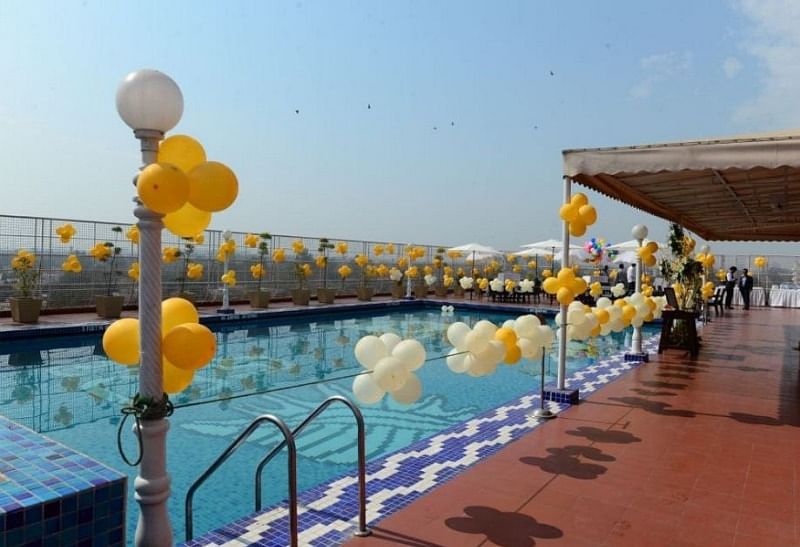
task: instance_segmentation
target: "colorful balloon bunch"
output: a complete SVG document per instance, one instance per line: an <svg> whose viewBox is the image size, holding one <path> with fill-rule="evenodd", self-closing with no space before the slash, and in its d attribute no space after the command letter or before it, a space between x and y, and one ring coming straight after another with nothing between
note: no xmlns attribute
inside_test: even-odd
<svg viewBox="0 0 800 547"><path fill-rule="evenodd" d="M537 359L542 356L542 348L551 346L554 336L549 326L542 325L535 315L525 315L513 320L508 320L499 328L491 322L484 320L478 321L473 328L462 322L453 323L447 330L447 338L454 349L450 351L446 360L448 368L455 373L466 373L474 377L489 375L493 373L501 362L511 365L516 364L521 358L530 359Z"/></svg>
<svg viewBox="0 0 800 547"><path fill-rule="evenodd" d="M656 258L655 254L658 250L658 242L651 241L644 245L639 247L637 251L638 256L641 258L643 264L648 267L652 267L656 265Z"/></svg>
<svg viewBox="0 0 800 547"><path fill-rule="evenodd" d="M767 260L764 256L759 256L754 259L754 264L757 268L762 269L767 266Z"/></svg>
<svg viewBox="0 0 800 547"><path fill-rule="evenodd" d="M566 267L561 269L556 277L547 277L544 281L542 285L543 290L549 294L555 294L558 302L563 305L569 305L578 296L584 293L587 289L587 284L584 279L575 276L575 271L571 268Z"/></svg>
<svg viewBox="0 0 800 547"><path fill-rule="evenodd" d="M403 404L412 404L418 400L422 392L422 385L419 379L413 372L425 365L426 353L421 343L413 339L402 340L399 336L393 333L385 333L379 337L372 335L362 337L355 345L354 352L356 360L367 370L372 371L372 374L362 374L355 377L352 388L356 399L365 404L374 404L381 400L387 391L396 402Z"/></svg>
<svg viewBox="0 0 800 547"><path fill-rule="evenodd" d="M583 249L589 256L588 262L596 264L600 263L605 255L606 249L609 245L604 239L591 238L591 240L584 242Z"/></svg>
<svg viewBox="0 0 800 547"><path fill-rule="evenodd" d="M597 214L595 208L589 204L587 196L582 193L578 193L571 196L570 202L564 204L560 207L559 214L561 219L569 224L569 231L572 236L579 237L585 234L587 227L593 225L597 219Z"/></svg>
<svg viewBox="0 0 800 547"><path fill-rule="evenodd" d="M211 221L211 213L224 210L234 202L238 194L238 181L232 170L222 163L206 160L206 154L201 144L191 137L184 135L173 135L162 141L160 145L157 162L147 166L139 174L137 181L137 193L140 200L147 208L164 215L164 225L172 233L181 237L192 237L206 229Z"/></svg>
<svg viewBox="0 0 800 547"><path fill-rule="evenodd" d="M216 353L216 339L214 333L199 323L199 315L193 304L187 300L179 298L170 298L162 302L162 360L163 388L166 393L178 393L187 388L193 380L194 372L208 364ZM140 364L139 340L140 336L139 319L125 318L113 322L105 332L102 339L103 348L110 359L122 365L131 366Z"/></svg>

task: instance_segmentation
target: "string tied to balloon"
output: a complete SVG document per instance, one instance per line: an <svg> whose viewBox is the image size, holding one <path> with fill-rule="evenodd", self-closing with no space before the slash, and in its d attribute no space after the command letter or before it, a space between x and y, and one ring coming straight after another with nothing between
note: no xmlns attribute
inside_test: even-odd
<svg viewBox="0 0 800 547"><path fill-rule="evenodd" d="M174 411L174 406L165 392L160 400L155 400L151 397L146 397L136 393L133 398L130 405L122 407L121 411L123 418L120 422L117 433L117 446L121 457L126 464L132 467L138 466L141 461L143 453L143 444L141 434L136 435L138 448L138 454L135 461L130 460L125 453L122 443L122 432L125 424L129 416L133 416L136 424L137 431L141 431L141 420L156 420L165 418L171 416Z"/></svg>

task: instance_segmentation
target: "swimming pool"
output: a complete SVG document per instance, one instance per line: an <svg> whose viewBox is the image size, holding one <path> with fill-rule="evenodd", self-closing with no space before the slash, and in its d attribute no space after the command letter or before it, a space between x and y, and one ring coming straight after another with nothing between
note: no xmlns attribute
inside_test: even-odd
<svg viewBox="0 0 800 547"><path fill-rule="evenodd" d="M513 315L462 310L447 318L434 309L382 313L344 313L284 322L224 324L217 330L218 354L211 366L198 373L193 386L172 399L179 408L171 420L168 451L173 491L170 507L177 538L182 538L184 496L191 482L255 416L268 412L278 414L293 428L326 397L336 394L350 395L351 376L361 370L352 354L352 347L361 336L389 331L419 339L427 348L429 360L450 350L443 337L448 324L460 320L472 324L481 317L499 323ZM115 438L120 408L136 390L138 371L110 363L103 354L98 336L84 336L4 344L0 360L0 414L33 428L134 477L136 469L125 467L117 452ZM370 458L391 452L508 401L538 386L539 363L523 363L514 367L500 367L495 375L479 378L452 374L441 359L427 363L419 373L425 389L421 401L407 408L388 400L363 409L368 429L367 444ZM195 498L195 535L247 514L253 509L253 466L278 437L266 428L254 434L251 441L199 490ZM298 487L302 491L353 468L356 460L355 431L348 410L333 407L298 439ZM620 335L585 343L571 342L569 366L572 371L620 350L624 338ZM285 498L285 463L279 456L265 473L265 505ZM133 436L126 432L126 450L135 451ZM132 493L129 497L131 516L136 514ZM129 539L135 526L135 518L129 518Z"/></svg>

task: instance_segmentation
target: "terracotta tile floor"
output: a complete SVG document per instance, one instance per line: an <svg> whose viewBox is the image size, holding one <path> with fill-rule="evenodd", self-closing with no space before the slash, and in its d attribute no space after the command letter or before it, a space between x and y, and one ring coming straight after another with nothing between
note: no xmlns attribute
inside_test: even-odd
<svg viewBox="0 0 800 547"><path fill-rule="evenodd" d="M798 494L800 463L799 353L790 349L800 341L800 310L763 309L730 312L704 328L701 355L694 361L681 351L671 350L607 386L586 400L399 512L377 523L372 537L352 540L350 546L404 545L415 546L492 546L520 547L538 545L611 546L771 546L800 545L800 498Z"/></svg>

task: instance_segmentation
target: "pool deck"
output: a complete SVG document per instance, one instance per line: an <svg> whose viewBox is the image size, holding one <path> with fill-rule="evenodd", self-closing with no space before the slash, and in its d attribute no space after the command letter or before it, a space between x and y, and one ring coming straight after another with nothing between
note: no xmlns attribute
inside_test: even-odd
<svg viewBox="0 0 800 547"><path fill-rule="evenodd" d="M800 310L757 309L746 312L738 309L704 327L701 354L693 361L682 351L670 350L603 387L585 400L397 512L374 524L372 538L350 540L348 546L408 545L417 547L498 545L509 547L543 545L600 546L661 546L800 545L800 392L797 344L800 339Z"/></svg>

